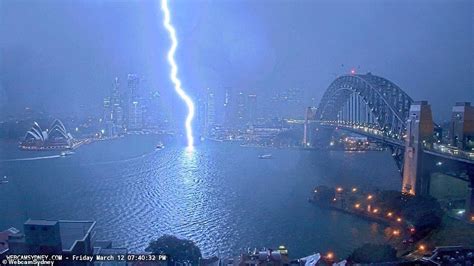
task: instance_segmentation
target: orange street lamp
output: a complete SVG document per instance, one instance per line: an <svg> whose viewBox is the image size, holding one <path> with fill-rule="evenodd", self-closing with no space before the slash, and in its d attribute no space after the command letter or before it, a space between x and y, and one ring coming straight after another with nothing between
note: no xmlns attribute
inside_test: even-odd
<svg viewBox="0 0 474 266"><path fill-rule="evenodd" d="M325 258L329 260L335 259L334 258L334 253L329 251L326 255Z"/></svg>
<svg viewBox="0 0 474 266"><path fill-rule="evenodd" d="M396 220L398 222L402 222L402 220L399 216Z"/></svg>
<svg viewBox="0 0 474 266"><path fill-rule="evenodd" d="M361 204L357 203L353 206L356 208L360 208L360 205Z"/></svg>
<svg viewBox="0 0 474 266"><path fill-rule="evenodd" d="M343 188L341 187L337 187L336 191L337 189L337 192L342 192L343 190Z"/></svg>
<svg viewBox="0 0 474 266"><path fill-rule="evenodd" d="M357 188L353 187L355 188L352 188L352 192L357 192Z"/></svg>
<svg viewBox="0 0 474 266"><path fill-rule="evenodd" d="M388 212L387 215L387 217L392 217L393 215L393 213L392 212Z"/></svg>
<svg viewBox="0 0 474 266"><path fill-rule="evenodd" d="M418 246L419 251L425 251L426 250L426 246L422 244L420 246L419 244L419 248Z"/></svg>
<svg viewBox="0 0 474 266"><path fill-rule="evenodd" d="M369 194L367 197L368 200L370 200L374 197L373 196Z"/></svg>
<svg viewBox="0 0 474 266"><path fill-rule="evenodd" d="M400 235L400 231L399 230L395 230L391 233L395 236L399 236Z"/></svg>
<svg viewBox="0 0 474 266"><path fill-rule="evenodd" d="M378 213L379 210L376 208L373 210L373 213Z"/></svg>

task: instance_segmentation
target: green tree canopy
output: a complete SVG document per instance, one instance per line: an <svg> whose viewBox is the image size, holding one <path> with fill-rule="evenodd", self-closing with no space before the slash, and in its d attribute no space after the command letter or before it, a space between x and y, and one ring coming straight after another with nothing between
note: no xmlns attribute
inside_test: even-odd
<svg viewBox="0 0 474 266"><path fill-rule="evenodd" d="M443 214L443 212L439 204L435 198L429 196L425 197L416 196L408 200L402 211L402 215L415 226L418 230L432 230L440 225Z"/></svg>
<svg viewBox="0 0 474 266"><path fill-rule="evenodd" d="M194 265L198 265L202 255L200 250L192 240L181 239L171 235L164 235L157 239L158 240L151 241L145 251L150 252L154 254L164 254L168 255L171 261L178 262L183 262L187 261L192 263Z"/></svg>
<svg viewBox="0 0 474 266"><path fill-rule="evenodd" d="M398 191L381 191L375 198L374 205L384 210L389 210L396 213L400 213L406 221L408 221L412 224L419 230L430 230L436 228L440 224L443 212L439 204L436 199L430 196L418 196L404 195Z"/></svg>
<svg viewBox="0 0 474 266"><path fill-rule="evenodd" d="M392 246L385 244L374 244L368 243L354 250L348 259L349 261L357 263L372 263L389 262L393 262L397 260L396 254L396 250Z"/></svg>

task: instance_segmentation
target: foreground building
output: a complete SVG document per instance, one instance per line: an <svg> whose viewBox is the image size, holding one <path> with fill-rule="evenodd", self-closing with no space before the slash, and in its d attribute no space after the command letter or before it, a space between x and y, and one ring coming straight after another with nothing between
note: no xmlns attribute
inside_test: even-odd
<svg viewBox="0 0 474 266"><path fill-rule="evenodd" d="M24 223L24 233L19 232L13 235L9 236L8 241L9 249L8 253L15 254L62 254L66 255L73 254L93 254L93 245L95 233L95 221L68 221L32 220L30 219Z"/></svg>
<svg viewBox="0 0 474 266"><path fill-rule="evenodd" d="M97 241L95 238L96 233L95 229L96 221L57 220L35 220L29 219L24 224L22 233L18 230L12 228L0 233L0 247L4 246L0 251L0 257L12 254L43 254L60 255L71 258L72 255L110 255L117 254L126 255L128 252L126 248L112 248L112 241ZM125 265L125 262L90 262L86 261L74 262L69 261L69 264L88 265Z"/></svg>
<svg viewBox="0 0 474 266"><path fill-rule="evenodd" d="M8 241L9 237L17 234L20 232L19 230L13 227L10 228L4 231L0 232L0 257L3 253L4 255L9 249Z"/></svg>
<svg viewBox="0 0 474 266"><path fill-rule="evenodd" d="M254 251L249 251L246 253L242 253L240 256L228 259L220 260L217 264L217 262L211 265L227 266L296 266L304 266L327 265L332 265L332 259L331 262L324 260L322 256L318 253L313 254L299 259L290 259L288 251L285 246L281 246L276 249L263 249L258 252L256 248ZM210 265L212 264L205 264Z"/></svg>
<svg viewBox="0 0 474 266"><path fill-rule="evenodd" d="M433 251L431 255L423 258L420 260L426 265L474 265L474 248L469 248L461 246L442 246L440 247L436 247Z"/></svg>

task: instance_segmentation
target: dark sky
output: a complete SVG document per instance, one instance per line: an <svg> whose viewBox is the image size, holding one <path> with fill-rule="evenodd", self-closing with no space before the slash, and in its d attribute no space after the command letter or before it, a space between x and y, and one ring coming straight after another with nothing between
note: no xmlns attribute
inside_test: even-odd
<svg viewBox="0 0 474 266"><path fill-rule="evenodd" d="M447 119L455 101L474 101L474 2L470 0L420 1L383 0L363 1L294 1L272 0L254 1L234 0L190 1L171 1L170 6L180 42L178 60L184 87L194 93L209 86L220 93L225 86L260 94L291 87L303 88L309 95L319 99L336 75L346 73L353 67L360 67L359 72L369 71L393 81L415 99L425 99L431 102L436 120ZM79 112L81 104L91 110L100 108L102 99L109 91L115 76L120 76L124 85L127 72L135 72L147 80L146 86L160 90L165 99L174 97L168 77L169 69L164 58L170 42L161 24L162 16L157 1L43 0L0 0L0 107L14 114L26 106L43 109L49 112Z"/></svg>

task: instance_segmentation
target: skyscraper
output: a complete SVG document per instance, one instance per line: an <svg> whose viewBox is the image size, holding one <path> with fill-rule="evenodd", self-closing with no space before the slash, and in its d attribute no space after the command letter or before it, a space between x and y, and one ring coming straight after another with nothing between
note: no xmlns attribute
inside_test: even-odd
<svg viewBox="0 0 474 266"><path fill-rule="evenodd" d="M123 127L123 108L122 104L123 104L122 98L119 87L120 85L118 77L116 77L114 81L114 83L112 93L110 100L111 105L112 109L111 119L115 124L117 126L121 128Z"/></svg>
<svg viewBox="0 0 474 266"><path fill-rule="evenodd" d="M224 112L223 125L226 127L231 127L233 118L233 112L232 107L233 109L232 102L232 97L231 92L232 94L232 90L230 87L226 87L225 90L225 94L224 103L223 108L224 106Z"/></svg>
<svg viewBox="0 0 474 266"><path fill-rule="evenodd" d="M118 78L115 78L114 84L110 94L104 98L103 105L103 111L102 122L107 135L110 137L114 136L121 132L123 128L123 120L122 101L120 92L119 87L119 83Z"/></svg>
<svg viewBox="0 0 474 266"><path fill-rule="evenodd" d="M268 96L270 99L264 108L266 110L262 114L266 114L272 117L285 118L302 118L303 110L304 106L311 104L311 98L305 98L304 90L297 88L290 88L286 89L278 90L279 89L272 90L272 94Z"/></svg>
<svg viewBox="0 0 474 266"><path fill-rule="evenodd" d="M241 91L240 91L237 96L236 102L235 117L235 121L236 125L238 128L242 128L245 127L246 123L246 99L245 94Z"/></svg>
<svg viewBox="0 0 474 266"><path fill-rule="evenodd" d="M128 97L128 110L127 129L131 131L141 130L143 127L143 115L142 104L140 96L139 87L139 81L140 83L139 77L135 74L129 74L127 79Z"/></svg>
<svg viewBox="0 0 474 266"><path fill-rule="evenodd" d="M197 105L196 120L198 124L198 130L203 137L207 137L212 135L212 131L216 124L215 98L214 91L208 88L201 92L198 98Z"/></svg>
<svg viewBox="0 0 474 266"><path fill-rule="evenodd" d="M205 121L204 125L205 133L206 136L209 136L216 122L215 103L215 96L213 91L209 88L207 88L206 95Z"/></svg>
<svg viewBox="0 0 474 266"><path fill-rule="evenodd" d="M160 103L161 96L158 90L149 90L145 97L143 98L142 103L143 109L142 107L143 113L143 126L146 128L157 128L160 123L162 119L161 118L163 114Z"/></svg>
<svg viewBox="0 0 474 266"><path fill-rule="evenodd" d="M312 125L312 121L316 120L316 116L317 108L315 107L307 107L306 109L304 126L304 130L303 143L304 147L308 147L311 146L311 141Z"/></svg>
<svg viewBox="0 0 474 266"><path fill-rule="evenodd" d="M249 94L247 97L247 123L252 126L256 124L257 118L257 95L255 94Z"/></svg>
<svg viewBox="0 0 474 266"><path fill-rule="evenodd" d="M103 101L103 113L102 120L105 121L111 121L112 119L112 109L111 105L110 96L106 96Z"/></svg>

